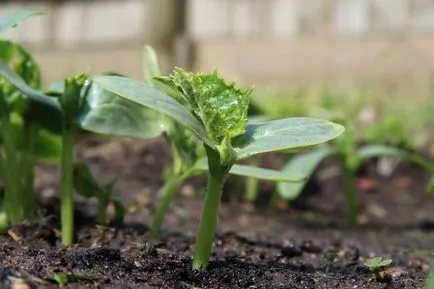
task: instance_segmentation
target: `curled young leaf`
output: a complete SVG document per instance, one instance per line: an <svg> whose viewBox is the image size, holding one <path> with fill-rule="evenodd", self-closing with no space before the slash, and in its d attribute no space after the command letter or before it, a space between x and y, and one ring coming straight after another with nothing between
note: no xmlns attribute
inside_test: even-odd
<svg viewBox="0 0 434 289"><path fill-rule="evenodd" d="M232 138L244 134L247 123L247 116L249 101L249 95L252 89L243 90L235 86L235 83L227 84L221 76L215 71L209 74L195 73L186 72L179 68L175 68L174 72L170 76L156 78L173 89L177 90L189 105L193 113L204 125L210 138L216 145L221 144L224 138Z"/></svg>

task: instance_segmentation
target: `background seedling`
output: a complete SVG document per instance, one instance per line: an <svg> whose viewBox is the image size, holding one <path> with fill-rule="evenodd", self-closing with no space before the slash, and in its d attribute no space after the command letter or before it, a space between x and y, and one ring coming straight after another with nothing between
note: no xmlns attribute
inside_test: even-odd
<svg viewBox="0 0 434 289"><path fill-rule="evenodd" d="M299 174L305 176L307 180L314 172L315 169L321 161L328 157L334 157L342 167L346 202L348 217L348 223L355 226L357 219L357 203L356 170L368 159L378 157L388 157L415 163L432 174L434 171L434 165L428 160L416 153L409 152L403 149L385 145L366 145L358 149L354 126L348 123L344 126L347 128L345 134L332 142L332 144L318 148L310 152L295 156L288 161L282 170L290 174ZM306 182L298 183L280 183L277 188L280 196L287 200L292 200L298 197L306 184Z"/></svg>
<svg viewBox="0 0 434 289"><path fill-rule="evenodd" d="M296 118L284 119L267 122L248 123L247 117L248 99L251 89L243 90L238 88L233 84L228 84L215 72L208 74L195 74L186 72L177 67L170 76L156 78L177 93L176 100L172 97L143 83L131 79L112 76L104 76L93 78L96 84L107 90L141 106L155 110L172 118L192 131L203 144L207 156L208 168L208 187L201 219L196 237L195 254L193 264L194 269L206 269L210 255L217 221L217 214L223 185L230 170L237 160L247 158L254 155L274 151L291 149L295 150L303 147L315 145L327 141L336 137L342 133L343 127L323 120L307 118Z"/></svg>
<svg viewBox="0 0 434 289"><path fill-rule="evenodd" d="M0 230L5 230L9 224L15 224L34 213L35 205L35 195L33 189L33 166L36 161L48 162L57 160L60 154L60 143L58 138L49 132L53 126L46 126L47 122L43 120L43 112L56 110L57 105L54 100L46 98L37 93L22 93L15 86L26 86L31 90L41 88L41 75L39 67L31 55L18 44L5 40L0 40L0 143L2 150L0 157L0 174L2 178L5 191L1 206L4 221L1 225ZM0 21L0 30L17 25L21 21L33 15L41 14L39 11L28 9L11 15Z"/></svg>
<svg viewBox="0 0 434 289"><path fill-rule="evenodd" d="M99 185L94 179L88 166L84 163L75 163L73 171L73 186L76 192L80 195L89 198L96 198L98 201L96 221L98 225L108 225L107 216L107 207L111 204L113 204L115 211L113 221L118 224L122 222L125 214L125 209L121 201L112 196L112 192L116 181L114 180L104 185Z"/></svg>
<svg viewBox="0 0 434 289"><path fill-rule="evenodd" d="M392 259L384 259L381 257L375 257L367 260L365 260L367 261L363 264L371 270L374 271L376 271L390 265L393 261Z"/></svg>

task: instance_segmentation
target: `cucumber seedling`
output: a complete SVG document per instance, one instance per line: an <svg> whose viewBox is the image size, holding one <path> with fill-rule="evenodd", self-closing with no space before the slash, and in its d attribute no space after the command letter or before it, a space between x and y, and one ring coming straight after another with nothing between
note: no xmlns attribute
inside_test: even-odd
<svg viewBox="0 0 434 289"><path fill-rule="evenodd" d="M35 195L33 185L34 178L33 169L35 162L52 162L57 160L60 155L60 140L53 132L53 125L48 125L43 116L45 112L57 111L58 105L54 100L38 94L30 94L24 93L16 88L17 84L33 89L41 89L41 72L39 66L30 54L18 44L7 40L0 39L0 145L1 149L0 156L0 175L2 179L5 194L0 202L0 213L2 217L0 224L0 230L5 230L9 225L13 225L32 215L35 210ZM0 30L16 26L19 22L31 16L42 14L39 10L25 9L0 20Z"/></svg>
<svg viewBox="0 0 434 289"><path fill-rule="evenodd" d="M144 83L128 78L112 76L101 76L93 78L94 83L107 90L139 106L155 110L173 119L178 123L188 128L201 142L204 148L207 159L208 169L208 186L203 209L196 237L193 269L200 270L206 268L212 249L212 245L217 224L217 216L222 189L229 172L237 160L244 159L254 155L275 151L294 150L328 141L340 135L344 130L341 125L318 119L301 117L276 120L265 122L252 122L248 123L247 114L249 103L249 95L253 89L240 89L233 83L229 84L224 81L216 71L209 73L194 73L188 72L176 67L171 75L164 77L155 78L176 93L171 96Z"/></svg>
<svg viewBox="0 0 434 289"><path fill-rule="evenodd" d="M160 128L165 128L162 134L171 148L173 161L165 171L166 180L159 192L161 198L151 225L150 234L153 238L159 235L162 223L165 215L176 193L183 182L192 177L205 173L208 169L205 151L201 141L197 138L184 126L163 114L157 115L154 114L156 120L161 122ZM229 174L241 176L246 176L254 180L261 179L271 181L282 182L301 181L295 176L289 176L278 171L243 165L234 164L229 171ZM182 102L183 98L175 91L171 87L167 87L157 80L161 76L156 53L150 46L146 46L144 50L144 68L146 82L151 86L166 91L175 97L178 101Z"/></svg>

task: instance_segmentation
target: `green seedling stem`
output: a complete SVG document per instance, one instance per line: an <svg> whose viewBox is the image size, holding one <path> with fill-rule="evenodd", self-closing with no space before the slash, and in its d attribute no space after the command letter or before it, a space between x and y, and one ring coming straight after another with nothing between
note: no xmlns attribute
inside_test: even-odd
<svg viewBox="0 0 434 289"><path fill-rule="evenodd" d="M74 240L74 213L73 192L72 177L74 157L75 131L73 127L64 127L62 138L61 172L61 221L62 243L65 245L71 245Z"/></svg>
<svg viewBox="0 0 434 289"><path fill-rule="evenodd" d="M220 155L212 149L205 145L208 159L209 170L208 177L208 187L200 221L196 236L195 249L195 253L193 261L193 270L201 270L206 269L212 249L212 245L217 225L218 209L220 204L223 185L228 174L229 169L226 167L221 165L220 159Z"/></svg>
<svg viewBox="0 0 434 289"><path fill-rule="evenodd" d="M350 226L355 226L357 222L357 182L355 170L348 166L343 165L342 167L343 171L344 183L345 195L347 207L348 222Z"/></svg>
<svg viewBox="0 0 434 289"><path fill-rule="evenodd" d="M257 178L253 178L249 177L250 178L246 178L246 189L245 200L249 202L253 202L256 201L257 198L259 181ZM258 156L251 159L251 165L256 166L258 166L259 162Z"/></svg>
<svg viewBox="0 0 434 289"><path fill-rule="evenodd" d="M177 175L172 175L165 183L160 190L161 199L151 225L150 236L155 238L159 235L161 226L164 220L164 217L167 211L174 196L177 192L180 186L184 180L184 178Z"/></svg>
<svg viewBox="0 0 434 289"><path fill-rule="evenodd" d="M64 93L60 96L60 101L62 113L62 144L61 167L61 206L62 244L68 246L74 242L74 214L73 191L74 150L76 133L77 131L76 120L80 112L81 106L81 99L82 91L86 81L86 75L77 75L79 76L67 78L65 81L65 88ZM87 95L86 91L83 95Z"/></svg>

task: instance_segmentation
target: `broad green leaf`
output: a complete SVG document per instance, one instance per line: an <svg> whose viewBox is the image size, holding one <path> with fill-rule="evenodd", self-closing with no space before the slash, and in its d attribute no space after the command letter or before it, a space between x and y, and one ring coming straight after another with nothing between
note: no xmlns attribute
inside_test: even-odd
<svg viewBox="0 0 434 289"><path fill-rule="evenodd" d="M305 180L304 176L297 174L293 174L291 175L280 171L251 166L246 165L234 164L228 174L250 177L258 179L271 181L278 182L301 182ZM198 171L204 172L208 171L208 164L206 158L202 158L194 164L193 170Z"/></svg>
<svg viewBox="0 0 434 289"><path fill-rule="evenodd" d="M247 125L246 133L234 139L232 143L237 153L237 158L241 159L249 157L253 155L269 152L291 150L319 144L326 142L337 137L343 133L345 129L341 125L319 119L302 117L295 117L265 122L251 123Z"/></svg>
<svg viewBox="0 0 434 289"><path fill-rule="evenodd" d="M434 174L434 164L427 159L416 153L408 152L408 151L393 147L384 145L369 145L361 148L356 152L357 159L361 162L367 159L375 157L390 157L395 158L414 163L420 166L429 172Z"/></svg>
<svg viewBox="0 0 434 289"><path fill-rule="evenodd" d="M319 163L327 157L335 153L335 151L332 147L324 146L307 153L296 155L290 159L281 171L289 176L296 174L300 176L306 180L298 183L280 183L276 186L279 194L283 199L290 200L296 199L300 194L305 186L310 176L312 175Z"/></svg>
<svg viewBox="0 0 434 289"><path fill-rule="evenodd" d="M42 93L35 90L28 85L4 63L0 62L0 75L2 76L10 82L26 96L30 99L48 107L52 108L56 110L60 110L60 106L58 102L54 99Z"/></svg>
<svg viewBox="0 0 434 289"><path fill-rule="evenodd" d="M154 138L160 135L166 130L169 125L163 116L154 110L139 105L106 90L95 84L92 84L84 101L85 103L79 118L79 126L84 129L96 133L117 136L145 139Z"/></svg>
<svg viewBox="0 0 434 289"><path fill-rule="evenodd" d="M199 138L204 142L211 147L214 147L209 139L205 130L201 123L186 109L175 100L164 93L150 87L150 86L135 80L122 77L110 76L99 76L94 78L94 82L102 88L134 103L139 106L150 108L166 115L174 119L187 127Z"/></svg>
<svg viewBox="0 0 434 289"><path fill-rule="evenodd" d="M45 14L43 11L31 8L27 8L11 14L5 16L4 18L0 19L0 31L4 30L8 28L14 27L28 18L32 16L41 15Z"/></svg>

